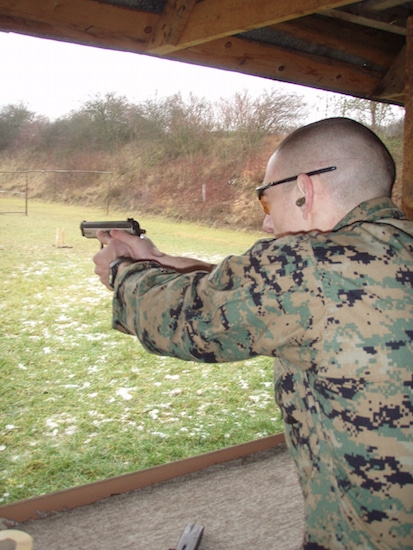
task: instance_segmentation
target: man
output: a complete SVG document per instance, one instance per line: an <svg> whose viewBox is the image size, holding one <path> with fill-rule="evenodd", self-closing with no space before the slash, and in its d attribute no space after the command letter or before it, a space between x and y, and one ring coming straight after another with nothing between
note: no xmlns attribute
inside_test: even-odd
<svg viewBox="0 0 413 550"><path fill-rule="evenodd" d="M258 241L245 255L228 257L216 267L186 258L176 258L160 252L149 240L118 232L99 235L106 247L95 256L96 272L108 287L110 261L114 287L113 327L137 336L148 351L189 360L212 362L236 361L259 355L275 357L275 396L283 415L287 444L297 467L305 501L306 527L304 542L305 549L400 549L413 547L412 427L413 423L412 376L413 350L413 225L389 199L395 176L394 160L378 137L364 126L346 118L332 118L313 123L294 132L284 140L269 160L263 185L256 190L265 212L264 229L274 236Z"/></svg>

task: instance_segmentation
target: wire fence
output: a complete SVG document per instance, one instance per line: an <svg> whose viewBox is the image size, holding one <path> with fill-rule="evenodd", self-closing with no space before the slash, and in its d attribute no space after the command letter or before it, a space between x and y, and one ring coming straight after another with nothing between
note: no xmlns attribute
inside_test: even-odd
<svg viewBox="0 0 413 550"><path fill-rule="evenodd" d="M6 190L0 189L0 193L6 195L20 196L24 196L24 210L14 211L16 210L10 211L1 211L0 209L0 214L21 214L28 215L28 184L29 186L28 171L0 171L1 174L25 174L25 182L24 191L20 191Z"/></svg>
<svg viewBox="0 0 413 550"><path fill-rule="evenodd" d="M40 169L36 170L20 170L0 171L0 174L18 175L19 174L24 175L25 181L23 191L19 191L3 189L0 189L0 194L18 196L24 197L24 206L22 206L22 210L14 211L4 211L0 210L0 214L19 214L28 215L29 193L29 182L30 174L54 173L59 174L63 173L74 174L106 174L111 176L108 186L106 209L107 214L109 214L112 179L114 172L101 170L85 170L63 169Z"/></svg>

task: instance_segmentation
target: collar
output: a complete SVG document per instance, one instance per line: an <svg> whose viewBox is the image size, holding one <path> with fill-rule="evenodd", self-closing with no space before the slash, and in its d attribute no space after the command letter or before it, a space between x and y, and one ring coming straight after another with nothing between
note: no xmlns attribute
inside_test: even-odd
<svg viewBox="0 0 413 550"><path fill-rule="evenodd" d="M396 218L397 219L405 218L404 214L393 202L389 197L380 197L369 200L362 203L352 210L343 218L339 222L332 230L335 231L349 225L359 222L366 222L364 221L376 222L382 219Z"/></svg>

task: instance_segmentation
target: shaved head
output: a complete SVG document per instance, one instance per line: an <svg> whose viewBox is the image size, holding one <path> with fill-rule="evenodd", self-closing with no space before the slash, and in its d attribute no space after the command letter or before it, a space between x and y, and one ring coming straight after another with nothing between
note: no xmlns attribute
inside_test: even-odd
<svg viewBox="0 0 413 550"><path fill-rule="evenodd" d="M387 148L374 132L361 124L350 119L337 117L322 120L303 127L289 135L278 148L273 157L278 170L277 179L334 165L338 170L320 176L328 185L329 192L334 200L343 207L351 208L366 200L381 196L390 196L395 177L395 163Z"/></svg>

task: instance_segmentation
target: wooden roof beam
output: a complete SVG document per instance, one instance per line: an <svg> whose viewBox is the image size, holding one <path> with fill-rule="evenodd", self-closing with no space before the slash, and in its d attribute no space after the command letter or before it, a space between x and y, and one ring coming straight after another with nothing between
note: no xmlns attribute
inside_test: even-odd
<svg viewBox="0 0 413 550"><path fill-rule="evenodd" d="M202 2L195 3L192 11L189 20L176 44L148 45L147 53L162 55L243 32L272 25L280 22L295 19L319 11L344 6L352 3L347 0L261 0L258 9L251 9L251 0L233 0L227 3L220 0L209 0Z"/></svg>
<svg viewBox="0 0 413 550"><path fill-rule="evenodd" d="M399 6L405 3L405 0L365 0L363 3L363 8L370 10L375 10L379 11L388 9Z"/></svg>
<svg viewBox="0 0 413 550"><path fill-rule="evenodd" d="M235 37L231 37L199 45L168 55L169 59L184 61L199 65L212 66L212 61L215 67L227 70L259 76L274 80L294 83L369 99L375 99L372 95L381 78L380 74L361 67L356 67L344 62L333 62L312 54L303 54L289 49L260 44Z"/></svg>
<svg viewBox="0 0 413 550"><path fill-rule="evenodd" d="M30 0L0 0L0 30L6 30L78 43L127 50L132 49L144 54L142 45L147 43L149 35L156 26L160 16L155 14L130 10L92 0L38 0L34 2Z"/></svg>
<svg viewBox="0 0 413 550"><path fill-rule="evenodd" d="M382 30L386 32L397 34L404 36L406 35L406 28L402 24L395 21L391 22L384 20L380 17L380 11L363 12L359 14L344 10L336 9L328 9L319 12L319 14L345 21L375 29Z"/></svg>
<svg viewBox="0 0 413 550"><path fill-rule="evenodd" d="M405 72L406 62L406 47L404 46L396 58L388 71L374 92L374 96L378 98L384 98L387 100L394 100L399 103L404 103Z"/></svg>
<svg viewBox="0 0 413 550"><path fill-rule="evenodd" d="M167 52L171 47L174 48L177 44L180 38L182 32L190 16L196 1L197 0L168 0L150 42L148 49L159 55Z"/></svg>
<svg viewBox="0 0 413 550"><path fill-rule="evenodd" d="M275 32L285 33L293 38L307 42L309 46L314 45L325 47L334 51L356 56L378 66L390 67L404 40L394 35L389 36L381 31L373 30L362 26L356 34L352 25L317 16L310 16L279 24L271 28Z"/></svg>

